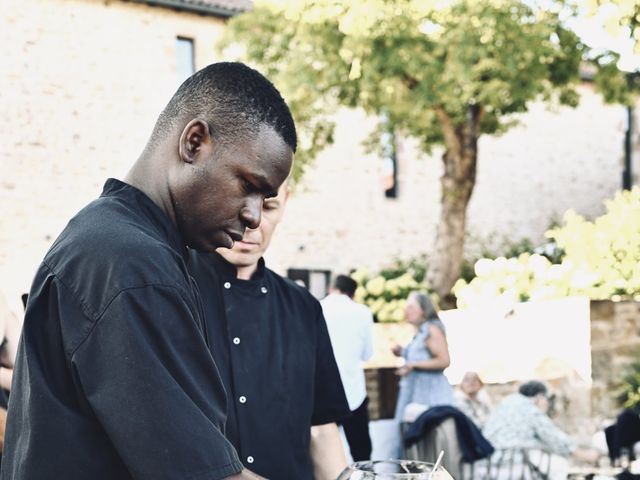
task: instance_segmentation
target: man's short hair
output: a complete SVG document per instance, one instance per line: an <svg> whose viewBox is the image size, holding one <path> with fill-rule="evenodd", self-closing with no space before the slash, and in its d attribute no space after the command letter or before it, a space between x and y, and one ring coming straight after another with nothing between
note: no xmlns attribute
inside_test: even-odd
<svg viewBox="0 0 640 480"><path fill-rule="evenodd" d="M156 143L176 126L196 118L201 118L208 122L212 136L220 141L232 141L243 135L257 133L261 125L265 124L273 128L295 153L297 146L297 136L294 122L289 109L281 95L272 83L259 72L241 63L233 62L221 62L212 64L198 71L182 83L159 117L152 136L152 141Z"/></svg>
<svg viewBox="0 0 640 480"><path fill-rule="evenodd" d="M523 384L519 387L519 393L527 397L534 397L540 394L546 395L548 390L545 384L539 381L532 380L527 382Z"/></svg>
<svg viewBox="0 0 640 480"><path fill-rule="evenodd" d="M348 296L352 298L354 295L357 288L357 282L350 277L346 275L338 275L335 279L333 285L335 289Z"/></svg>

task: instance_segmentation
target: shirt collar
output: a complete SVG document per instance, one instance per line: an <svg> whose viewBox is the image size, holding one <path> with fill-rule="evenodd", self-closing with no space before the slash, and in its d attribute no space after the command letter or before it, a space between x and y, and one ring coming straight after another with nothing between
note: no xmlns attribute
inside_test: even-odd
<svg viewBox="0 0 640 480"><path fill-rule="evenodd" d="M234 282L243 283L245 282L249 284L256 282L262 283L264 281L266 268L264 258L260 258L257 267L250 280L241 280L237 278L237 270L235 266L225 260L218 252L212 254L212 258L218 272L220 272L224 279Z"/></svg>
<svg viewBox="0 0 640 480"><path fill-rule="evenodd" d="M138 211L149 218L159 229L166 239L170 246L176 250L186 261L187 257L187 249L184 241L179 231L164 211L149 198L145 193L133 186L113 178L109 178L105 183L101 197L115 197L124 199L127 203L132 205Z"/></svg>

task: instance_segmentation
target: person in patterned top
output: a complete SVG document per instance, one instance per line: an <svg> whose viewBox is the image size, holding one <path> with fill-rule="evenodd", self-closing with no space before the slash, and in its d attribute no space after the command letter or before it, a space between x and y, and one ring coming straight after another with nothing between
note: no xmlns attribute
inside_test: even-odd
<svg viewBox="0 0 640 480"><path fill-rule="evenodd" d="M483 430L484 435L496 449L522 448L527 449L545 451L557 457L571 457L572 460L585 463L594 463L599 455L597 451L590 449L578 447L573 439L554 424L547 414L550 404L548 389L543 382L532 380L521 385L518 392L508 396L501 401L487 420ZM560 462L555 463L560 469Z"/></svg>

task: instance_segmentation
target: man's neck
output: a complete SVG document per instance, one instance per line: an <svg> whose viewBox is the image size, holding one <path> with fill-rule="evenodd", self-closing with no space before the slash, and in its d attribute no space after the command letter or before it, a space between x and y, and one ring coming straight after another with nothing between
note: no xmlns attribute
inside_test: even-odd
<svg viewBox="0 0 640 480"><path fill-rule="evenodd" d="M334 290L330 292L333 295L340 296L345 298L352 299L350 296L338 290Z"/></svg>
<svg viewBox="0 0 640 480"><path fill-rule="evenodd" d="M258 267L258 263L256 263L251 265L245 266L238 266L237 269L237 278L243 280L250 280L253 275L256 271Z"/></svg>
<svg viewBox="0 0 640 480"><path fill-rule="evenodd" d="M162 179L158 181L156 172L162 169L158 167L152 168L154 161L146 155L148 155L146 149L141 156L134 164L124 178L125 182L146 194L170 219L174 225L177 225L175 214L170 199L170 193L163 187L158 186L166 184L166 179ZM156 161L156 165L160 164Z"/></svg>

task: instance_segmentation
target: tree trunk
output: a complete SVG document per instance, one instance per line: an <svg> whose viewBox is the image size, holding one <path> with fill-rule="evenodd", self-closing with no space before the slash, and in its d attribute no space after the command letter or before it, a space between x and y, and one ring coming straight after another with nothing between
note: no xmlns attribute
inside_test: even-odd
<svg viewBox="0 0 640 480"><path fill-rule="evenodd" d="M446 149L443 155L444 172L441 178L441 211L434 246L430 255L427 277L429 284L439 296L441 308L455 308L455 302L450 290L456 281L460 278L464 252L466 217L466 210L475 185L477 158L477 144L479 133L479 126L482 110L479 106L468 106L466 120L462 125L455 126L443 108L436 110L444 135Z"/></svg>

